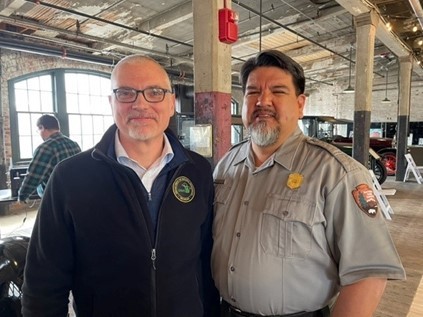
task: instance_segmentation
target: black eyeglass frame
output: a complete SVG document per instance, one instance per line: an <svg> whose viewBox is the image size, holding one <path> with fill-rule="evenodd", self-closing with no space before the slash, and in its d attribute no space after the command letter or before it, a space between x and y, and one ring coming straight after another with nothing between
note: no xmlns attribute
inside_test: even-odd
<svg viewBox="0 0 423 317"><path fill-rule="evenodd" d="M163 101L167 93L173 94L174 92L173 87L171 90L157 87L150 87L142 90L138 90L133 88L116 88L111 90L114 94L118 102L125 103L132 103L136 101L138 97L139 94L141 93L146 101L150 103L158 103ZM118 90L129 91L136 93L133 101L121 101L117 95ZM147 98L145 94L145 91L149 91L150 90L162 91L162 99L160 100L154 100L152 101Z"/></svg>

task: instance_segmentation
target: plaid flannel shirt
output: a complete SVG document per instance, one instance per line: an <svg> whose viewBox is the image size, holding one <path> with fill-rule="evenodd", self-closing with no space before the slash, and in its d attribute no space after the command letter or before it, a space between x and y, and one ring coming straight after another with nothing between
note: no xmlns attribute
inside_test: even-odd
<svg viewBox="0 0 423 317"><path fill-rule="evenodd" d="M81 150L78 144L59 132L53 134L35 150L33 158L29 165L26 175L19 190L19 194L18 195L19 201L26 201L30 196L36 192L37 187L41 187L41 194L44 190L48 180L55 166L61 161L82 151Z"/></svg>

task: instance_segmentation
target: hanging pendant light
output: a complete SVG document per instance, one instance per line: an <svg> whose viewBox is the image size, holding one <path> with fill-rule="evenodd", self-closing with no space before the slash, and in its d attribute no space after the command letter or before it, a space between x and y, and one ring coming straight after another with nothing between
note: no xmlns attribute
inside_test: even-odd
<svg viewBox="0 0 423 317"><path fill-rule="evenodd" d="M355 90L354 89L351 85L351 81L352 63L352 46L350 47L349 62L350 62L349 67L349 82L348 87L342 92L345 93L354 93Z"/></svg>
<svg viewBox="0 0 423 317"><path fill-rule="evenodd" d="M385 98L380 102L385 103L389 103L391 102L389 98L387 97L388 85L388 68L386 68L386 74L385 78L386 76L385 87Z"/></svg>

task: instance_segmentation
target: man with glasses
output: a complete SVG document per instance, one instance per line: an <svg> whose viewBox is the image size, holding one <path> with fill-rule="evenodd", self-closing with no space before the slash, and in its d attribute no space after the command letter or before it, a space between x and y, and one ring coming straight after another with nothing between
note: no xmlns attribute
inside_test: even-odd
<svg viewBox="0 0 423 317"><path fill-rule="evenodd" d="M37 121L37 129L44 142L36 149L27 170L27 174L24 179L20 187L18 194L18 201L22 202L26 202L32 194L37 193L39 197L42 197L50 176L54 168L59 162L82 151L77 143L61 133L59 122L55 116L46 114L41 116Z"/></svg>
<svg viewBox="0 0 423 317"><path fill-rule="evenodd" d="M94 316L125 316L190 317L217 316L219 308L219 297L211 276L210 262L212 243L211 229L214 191L211 168L206 158L185 149L168 127L170 119L175 110L175 98L167 72L156 61L144 56L132 55L120 61L111 73L112 93L109 97L115 124L107 130L99 143L91 150L58 165L47 188L34 229L27 258L23 290L23 317L66 316L69 292L72 291L77 317Z"/></svg>

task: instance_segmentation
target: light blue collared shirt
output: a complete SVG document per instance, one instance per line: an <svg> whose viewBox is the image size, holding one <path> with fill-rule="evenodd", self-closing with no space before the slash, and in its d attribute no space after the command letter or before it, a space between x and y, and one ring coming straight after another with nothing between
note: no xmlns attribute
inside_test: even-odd
<svg viewBox="0 0 423 317"><path fill-rule="evenodd" d="M134 160L129 157L126 151L122 145L119 139L118 130L116 130L115 139L115 148L117 160L120 164L124 165L134 170L140 179L148 193L150 193L152 186L154 181L166 164L170 162L173 159L174 155L172 148L168 139L164 133L164 146L161 155L156 160L149 168L145 168L140 165Z"/></svg>

